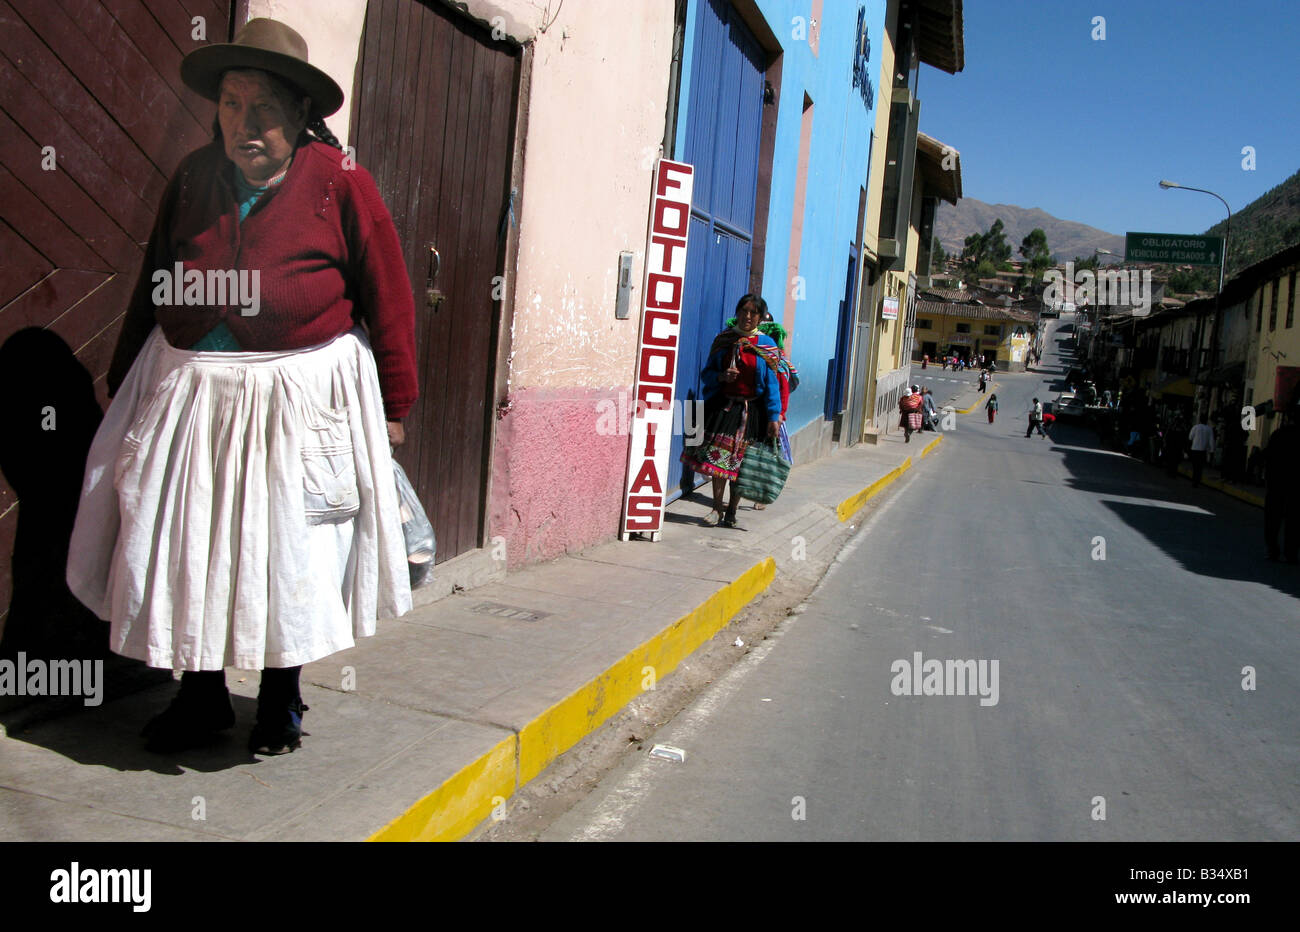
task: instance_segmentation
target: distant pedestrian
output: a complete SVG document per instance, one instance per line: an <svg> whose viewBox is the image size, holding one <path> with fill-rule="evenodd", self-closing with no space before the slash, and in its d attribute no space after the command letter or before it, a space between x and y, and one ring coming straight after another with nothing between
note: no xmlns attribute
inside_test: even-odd
<svg viewBox="0 0 1300 932"><path fill-rule="evenodd" d="M1040 436L1047 436L1042 428L1043 410L1041 402L1036 397L1033 398L1031 408L1029 412L1028 425L1025 437L1029 438L1035 429Z"/></svg>
<svg viewBox="0 0 1300 932"><path fill-rule="evenodd" d="M1199 419L1199 423L1191 428L1189 433L1190 451L1189 456L1191 460L1193 472L1192 482L1194 487L1199 487L1201 482L1203 469L1207 458L1214 450L1214 430L1209 426L1207 415L1202 414Z"/></svg>
<svg viewBox="0 0 1300 932"><path fill-rule="evenodd" d="M1277 562L1281 552L1278 545L1279 532L1284 531L1284 551L1287 562L1296 563L1300 553L1300 482L1300 427L1297 423L1298 407L1293 405L1284 418L1283 426L1272 434L1264 454L1266 490L1265 505L1265 534L1268 559Z"/></svg>
<svg viewBox="0 0 1300 932"><path fill-rule="evenodd" d="M937 411L931 390L928 387L922 390L923 429L938 432L937 415Z"/></svg>
<svg viewBox="0 0 1300 932"><path fill-rule="evenodd" d="M988 372L981 370L979 378L979 392L986 394L989 380Z"/></svg>
<svg viewBox="0 0 1300 932"><path fill-rule="evenodd" d="M1183 458L1183 450L1184 438L1189 434L1185 419L1180 415L1176 415L1166 436L1163 452L1163 456L1167 474L1170 478L1176 478L1178 474L1178 469Z"/></svg>
<svg viewBox="0 0 1300 932"><path fill-rule="evenodd" d="M996 414L998 409L998 401L995 393L989 396L985 406L988 413L988 423L994 423Z"/></svg>
<svg viewBox="0 0 1300 932"><path fill-rule="evenodd" d="M899 425L905 432L905 442L910 442L911 433L920 430L922 423L922 397L914 388L905 388L904 393L899 401L900 420Z"/></svg>
<svg viewBox="0 0 1300 932"><path fill-rule="evenodd" d="M922 361L922 370L924 371L928 366L929 358L927 354L923 354Z"/></svg>
<svg viewBox="0 0 1300 932"><path fill-rule="evenodd" d="M1050 439L1056 420L1056 416L1051 413L1045 412L1042 417L1043 428L1042 433Z"/></svg>

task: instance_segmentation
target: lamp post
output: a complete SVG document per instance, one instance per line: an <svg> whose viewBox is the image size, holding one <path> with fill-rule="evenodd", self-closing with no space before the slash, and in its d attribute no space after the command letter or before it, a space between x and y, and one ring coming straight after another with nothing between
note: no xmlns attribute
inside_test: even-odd
<svg viewBox="0 0 1300 932"><path fill-rule="evenodd" d="M1210 357L1212 362L1217 358L1218 328L1220 316L1220 302L1223 289L1226 260L1231 221L1231 210L1226 200L1216 193L1208 190L1179 184L1168 180L1160 180L1159 187L1167 190L1173 188L1199 192L1213 196L1220 200L1227 212L1227 219L1223 247L1220 260L1220 276L1215 298L1215 307L1214 320L1211 331ZM1194 379L1198 378L1200 366L1198 358ZM1198 352L1199 350L1199 332L1198 334Z"/></svg>

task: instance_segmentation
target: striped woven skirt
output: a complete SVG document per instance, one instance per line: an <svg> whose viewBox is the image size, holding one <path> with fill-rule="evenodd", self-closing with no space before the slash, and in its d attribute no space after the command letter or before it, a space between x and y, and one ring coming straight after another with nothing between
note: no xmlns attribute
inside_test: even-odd
<svg viewBox="0 0 1300 932"><path fill-rule="evenodd" d="M763 406L756 398L729 397L720 392L705 401L703 435L702 442L697 446L685 448L680 461L688 468L702 475L734 481L737 477L748 443L766 438L766 425Z"/></svg>
<svg viewBox="0 0 1300 932"><path fill-rule="evenodd" d="M354 638L374 634L376 618L400 615L411 609L409 577L390 452L374 356L360 328L317 347L283 352L197 352L173 348L156 327L110 405L89 452L67 570L71 592L111 625L110 646L115 652L155 666L188 671L298 666L354 645Z"/></svg>

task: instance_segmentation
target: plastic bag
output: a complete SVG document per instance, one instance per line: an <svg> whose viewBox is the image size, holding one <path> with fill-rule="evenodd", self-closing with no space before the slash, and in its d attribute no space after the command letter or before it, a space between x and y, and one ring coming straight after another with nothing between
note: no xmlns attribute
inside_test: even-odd
<svg viewBox="0 0 1300 932"><path fill-rule="evenodd" d="M436 551L436 541L433 528L405 472L397 461L393 459L394 475L398 494L399 510L405 539L411 588L416 589L432 580Z"/></svg>

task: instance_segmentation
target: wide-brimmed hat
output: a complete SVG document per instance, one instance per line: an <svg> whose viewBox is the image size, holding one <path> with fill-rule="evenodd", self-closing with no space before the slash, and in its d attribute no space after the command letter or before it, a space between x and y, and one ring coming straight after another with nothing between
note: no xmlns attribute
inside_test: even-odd
<svg viewBox="0 0 1300 932"><path fill-rule="evenodd" d="M188 87L209 100L217 100L222 73L231 69L255 69L265 71L291 82L311 98L313 110L323 116L330 116L342 106L344 94L338 84L326 73L308 63L308 47L301 35L284 23L267 18L256 18L248 21L238 32L231 43L209 45L189 53L181 62L181 78Z"/></svg>

